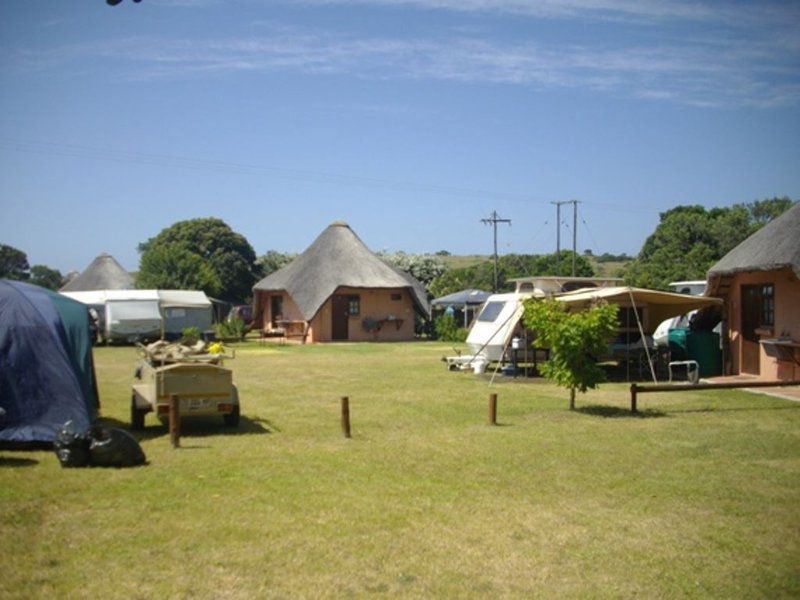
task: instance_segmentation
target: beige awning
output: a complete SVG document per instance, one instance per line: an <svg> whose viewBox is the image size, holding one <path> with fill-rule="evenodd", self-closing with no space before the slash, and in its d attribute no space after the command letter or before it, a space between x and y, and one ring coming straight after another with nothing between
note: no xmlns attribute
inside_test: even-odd
<svg viewBox="0 0 800 600"><path fill-rule="evenodd" d="M585 289L558 295L555 299L577 309L587 307L600 300L623 306L647 307L651 323L657 324L667 319L681 315L693 310L722 304L722 299L700 296L694 296L663 291L629 287L611 287L607 288Z"/></svg>

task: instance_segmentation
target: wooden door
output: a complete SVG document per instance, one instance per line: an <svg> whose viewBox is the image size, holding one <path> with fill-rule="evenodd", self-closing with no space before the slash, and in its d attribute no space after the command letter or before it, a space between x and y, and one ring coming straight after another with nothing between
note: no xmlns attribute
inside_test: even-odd
<svg viewBox="0 0 800 600"><path fill-rule="evenodd" d="M756 331L760 325L762 307L761 286L755 285L746 285L741 287L741 359L740 372L758 375L760 371L760 354L759 337Z"/></svg>
<svg viewBox="0 0 800 600"><path fill-rule="evenodd" d="M349 340L349 300L348 296L342 295L332 295L332 301L331 328L333 340Z"/></svg>
<svg viewBox="0 0 800 600"><path fill-rule="evenodd" d="M283 296L271 296L271 304L270 308L271 318L271 323L274 328L278 326L277 322L283 319Z"/></svg>

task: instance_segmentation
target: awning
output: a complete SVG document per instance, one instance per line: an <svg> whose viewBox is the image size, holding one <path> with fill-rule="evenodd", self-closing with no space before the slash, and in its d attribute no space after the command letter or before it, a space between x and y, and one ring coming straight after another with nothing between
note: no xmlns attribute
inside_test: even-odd
<svg viewBox="0 0 800 600"><path fill-rule="evenodd" d="M567 304L572 308L585 308L600 300L623 306L647 306L650 317L650 322L657 324L667 319L684 314L693 310L713 306L721 306L722 299L699 296L693 296L663 291L629 287L611 287L607 288L585 289L559 295L554 299Z"/></svg>

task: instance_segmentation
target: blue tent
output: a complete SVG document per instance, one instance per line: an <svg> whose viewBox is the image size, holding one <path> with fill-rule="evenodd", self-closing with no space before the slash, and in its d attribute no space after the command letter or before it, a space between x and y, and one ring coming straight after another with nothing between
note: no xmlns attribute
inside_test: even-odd
<svg viewBox="0 0 800 600"><path fill-rule="evenodd" d="M15 445L52 443L59 428L70 419L79 431L86 431L94 419L99 405L93 363L87 306L49 290L21 282L0 279L0 409L0 445Z"/></svg>

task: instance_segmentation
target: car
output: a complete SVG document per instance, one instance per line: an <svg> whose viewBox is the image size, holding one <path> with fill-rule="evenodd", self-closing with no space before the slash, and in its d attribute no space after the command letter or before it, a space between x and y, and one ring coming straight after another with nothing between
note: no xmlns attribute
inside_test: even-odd
<svg viewBox="0 0 800 600"><path fill-rule="evenodd" d="M146 415L153 411L162 423L167 423L171 396L178 396L181 420L185 417L217 417L221 415L225 426L238 427L240 419L240 408L238 390L232 379L232 371L222 365L223 358L233 358L222 352L203 352L198 344L191 352L181 351L181 345L158 342L146 347L140 345L141 362L134 374L139 381L132 386L131 405L131 429L144 430Z"/></svg>

